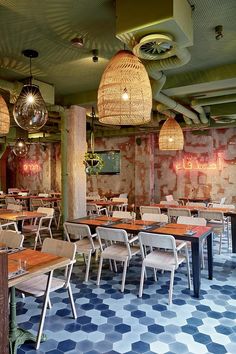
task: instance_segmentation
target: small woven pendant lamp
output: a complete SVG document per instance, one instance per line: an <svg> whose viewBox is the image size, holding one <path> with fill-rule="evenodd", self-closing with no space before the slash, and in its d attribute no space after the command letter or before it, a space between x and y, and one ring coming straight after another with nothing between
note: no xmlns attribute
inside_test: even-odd
<svg viewBox="0 0 236 354"><path fill-rule="evenodd" d="M159 136L159 149L162 150L183 150L184 140L183 132L180 126L175 120L174 118L169 117L163 125L160 131Z"/></svg>
<svg viewBox="0 0 236 354"><path fill-rule="evenodd" d="M0 98L0 136L3 136L8 134L10 125L10 117L7 105L5 101L1 95Z"/></svg>
<svg viewBox="0 0 236 354"><path fill-rule="evenodd" d="M127 50L120 50L109 62L102 76L98 91L98 109L99 121L102 123L114 125L139 125L149 122L151 118L152 98L152 94L151 87L148 75L144 66L139 59L131 52Z"/></svg>

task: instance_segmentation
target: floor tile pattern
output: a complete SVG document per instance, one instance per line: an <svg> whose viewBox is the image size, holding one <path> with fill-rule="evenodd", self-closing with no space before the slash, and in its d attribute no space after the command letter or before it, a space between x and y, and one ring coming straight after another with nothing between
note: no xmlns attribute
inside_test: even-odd
<svg viewBox="0 0 236 354"><path fill-rule="evenodd" d="M148 278L145 282L143 298L137 298L139 284L140 270L140 257L136 258L130 262L124 295L120 292L121 274L121 268L118 268L118 273L112 273L108 267L103 269L100 287L96 286L97 265L93 262L89 283L83 282L85 267L81 259L77 260L72 277L73 289L78 315L77 321L72 318L67 296L64 290L58 291L51 295L52 309L47 311L44 332L47 336L47 341L41 344L39 351L35 351L33 343L26 343L18 350L18 354L60 354L64 353L73 354L99 354L104 353L115 354L119 353L134 354L140 353L145 354L157 353L174 354L194 353L199 354L212 353L217 354L236 353L236 256L228 252L225 243L221 255L217 255L219 245L215 241L214 258L214 281L207 280L207 270L202 270L202 289L200 299L194 298L187 288L187 281L184 265L176 273L174 286L173 305L167 306L168 297L169 275L167 271L163 274L158 272L158 282L154 282L152 271L148 272ZM18 323L24 328L36 332L39 320L41 301L30 297L22 298L18 295L17 302Z"/></svg>

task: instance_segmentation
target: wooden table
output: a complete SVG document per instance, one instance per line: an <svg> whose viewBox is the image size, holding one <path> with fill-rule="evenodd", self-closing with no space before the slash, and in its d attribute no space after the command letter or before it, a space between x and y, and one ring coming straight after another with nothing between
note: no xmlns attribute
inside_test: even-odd
<svg viewBox="0 0 236 354"><path fill-rule="evenodd" d="M186 206L188 205L183 206L179 206L168 204L152 204L151 206L159 207L161 210L166 211L169 209L167 208L187 209L193 214L197 214L199 210L210 211L218 211L223 212L224 216L230 217L231 219L231 225L232 245L232 253L236 253L236 209L220 208L215 208L209 207L211 208L206 207L194 206Z"/></svg>
<svg viewBox="0 0 236 354"><path fill-rule="evenodd" d="M178 198L178 199L183 201L184 203L189 202L204 202L202 203L208 204L211 200L211 198L209 197L201 197L203 198L198 197L194 198L186 197L180 197L182 198Z"/></svg>
<svg viewBox="0 0 236 354"><path fill-rule="evenodd" d="M208 275L209 279L213 279L213 261L212 232L212 228L203 226L199 226L178 224L167 224L164 226L160 226L164 224L151 221L136 220L134 223L131 219L128 223L125 219L114 220L109 222L110 217L98 217L94 218L82 218L71 220L68 222L77 223L82 223L90 226L94 230L98 226L122 229L126 230L128 233L137 234L141 231L153 233L158 233L171 234L177 239L191 242L192 258L192 269L193 281L194 297L200 297L201 279L201 269L202 245L204 240L207 239L208 265ZM196 233L192 236L186 235L186 231L191 228Z"/></svg>
<svg viewBox="0 0 236 354"><path fill-rule="evenodd" d="M44 216L47 214L30 211L13 212L8 210L2 211L1 209L0 214L0 219L13 221L17 222L19 232L20 231L22 231L22 222L25 220L33 219L35 218L39 218Z"/></svg>
<svg viewBox="0 0 236 354"><path fill-rule="evenodd" d="M10 317L9 334L10 354L16 354L17 348L27 340L32 340L36 342L38 341L38 334L36 338L34 335L27 331L18 327L16 321L16 309L15 286L23 281L33 278L35 276L49 272L47 286L45 293L44 301L42 309L41 318L47 305L49 297L49 286L51 282L53 271L58 268L66 266L70 263L70 259L58 256L29 249L26 249L19 252L12 254L8 255L8 274L14 271L15 264L14 266L15 261L23 260L27 260L27 269L28 273L14 278L8 281L8 285L10 289ZM46 339L45 335L42 340Z"/></svg>

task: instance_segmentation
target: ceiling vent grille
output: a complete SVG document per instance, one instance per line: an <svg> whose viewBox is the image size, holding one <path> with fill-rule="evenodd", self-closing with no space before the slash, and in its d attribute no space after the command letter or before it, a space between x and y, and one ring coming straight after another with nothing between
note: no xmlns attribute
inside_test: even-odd
<svg viewBox="0 0 236 354"><path fill-rule="evenodd" d="M152 34L144 37L140 40L138 44L135 45L133 49L133 53L138 57L142 59L151 60L155 60L164 59L175 55L176 44L173 40L171 36L162 34Z"/></svg>

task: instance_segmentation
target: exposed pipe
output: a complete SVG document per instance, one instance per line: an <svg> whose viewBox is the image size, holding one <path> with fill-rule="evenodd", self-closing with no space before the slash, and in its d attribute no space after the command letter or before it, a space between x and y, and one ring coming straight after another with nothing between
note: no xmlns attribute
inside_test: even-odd
<svg viewBox="0 0 236 354"><path fill-rule="evenodd" d="M232 94L230 95L226 95L222 96L212 97L195 100L192 101L191 104L193 107L201 105L202 106L219 104L224 103L228 103L236 101L236 94Z"/></svg>

